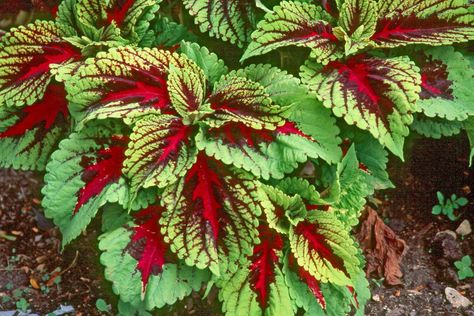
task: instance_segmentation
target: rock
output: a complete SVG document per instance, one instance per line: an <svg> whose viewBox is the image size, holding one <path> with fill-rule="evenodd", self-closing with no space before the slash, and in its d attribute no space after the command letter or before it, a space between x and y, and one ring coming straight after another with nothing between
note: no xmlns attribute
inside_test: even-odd
<svg viewBox="0 0 474 316"><path fill-rule="evenodd" d="M450 230L443 230L445 231L441 231L436 234L435 238L439 236L446 235L444 234L450 235L456 239L457 237L456 233L454 231Z"/></svg>
<svg viewBox="0 0 474 316"><path fill-rule="evenodd" d="M381 300L379 295L377 294L372 296L372 300L376 302L380 302Z"/></svg>
<svg viewBox="0 0 474 316"><path fill-rule="evenodd" d="M446 287L445 290L445 294L448 301L450 302L453 307L457 308L461 307L466 308L473 304L472 303L469 299L468 299L462 295L456 290L454 288Z"/></svg>
<svg viewBox="0 0 474 316"><path fill-rule="evenodd" d="M451 231L444 231L437 234L433 240L431 246L432 246L433 254L438 258L443 258L448 260L453 261L461 259L463 256L460 246L457 240L456 241L455 233Z"/></svg>
<svg viewBox="0 0 474 316"><path fill-rule="evenodd" d="M467 219L463 221L456 230L456 232L458 235L465 236L469 235L472 231L470 222Z"/></svg>

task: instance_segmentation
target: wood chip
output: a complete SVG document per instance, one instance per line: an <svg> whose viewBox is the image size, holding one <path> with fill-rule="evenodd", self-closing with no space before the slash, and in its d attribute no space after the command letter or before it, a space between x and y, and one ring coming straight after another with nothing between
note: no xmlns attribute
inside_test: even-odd
<svg viewBox="0 0 474 316"><path fill-rule="evenodd" d="M37 279L31 278L30 279L30 285L35 289L40 289L40 287L37 281L35 280Z"/></svg>

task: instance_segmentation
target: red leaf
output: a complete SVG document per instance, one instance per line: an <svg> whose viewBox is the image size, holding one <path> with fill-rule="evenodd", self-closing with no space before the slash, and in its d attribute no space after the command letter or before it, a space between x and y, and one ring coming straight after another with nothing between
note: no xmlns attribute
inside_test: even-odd
<svg viewBox="0 0 474 316"><path fill-rule="evenodd" d="M315 140L310 136L302 132L297 126L294 122L286 121L286 123L282 126L276 129L277 134L290 135L298 135L307 139L314 142L318 142Z"/></svg>
<svg viewBox="0 0 474 316"><path fill-rule="evenodd" d="M428 17L424 18L417 17L415 13L406 16L401 12L395 13L388 17L381 18L377 23L376 30L371 39L378 44L417 43L431 43L435 44L440 41L447 43L461 41L460 37L466 41L470 38L468 34L463 34L463 30L473 26L469 22L463 23L463 19L470 13L466 10L462 10L458 5L458 13L454 8L450 8L448 2L445 9L439 3L434 12L430 12ZM451 9L453 17L444 19L439 17L440 13L445 15ZM420 5L414 11L422 11L423 7ZM450 37L455 37L451 40L450 41ZM426 12L422 13L426 16Z"/></svg>
<svg viewBox="0 0 474 316"><path fill-rule="evenodd" d="M109 92L97 103L96 107L99 107L104 104L111 102L117 101L138 102L143 105L152 105L153 107L158 109L169 110L170 100L167 88L166 80L164 74L152 74L148 72L140 70L134 70L130 76L132 78L116 78L111 82L107 82L107 88Z"/></svg>
<svg viewBox="0 0 474 316"><path fill-rule="evenodd" d="M20 120L0 134L0 138L19 136L23 135L28 131L41 126L45 131L49 130L60 117L67 118L69 114L67 106L66 95L64 87L58 84L50 84L47 89L42 100L39 101L30 106L24 107L21 111Z"/></svg>
<svg viewBox="0 0 474 316"><path fill-rule="evenodd" d="M278 264L279 257L275 252L283 249L283 241L279 234L276 233L264 225L260 225L259 230L259 236L261 243L255 246L253 252L253 256L251 256L250 277L250 283L252 288L257 294L260 306L264 309L268 306L268 301L270 288L270 284L275 281L274 267Z"/></svg>
<svg viewBox="0 0 474 316"><path fill-rule="evenodd" d="M15 78L10 78L13 80L20 81L25 80L31 77L37 77L45 73L50 71L50 65L63 63L69 60L77 60L81 58L80 52L79 52L71 45L65 42L59 43L51 43L42 47L43 52L40 55L39 53L32 56L28 63L23 63L19 60L18 64L10 64L14 67L20 67L21 70L17 73L15 73Z"/></svg>
<svg viewBox="0 0 474 316"><path fill-rule="evenodd" d="M386 92L390 87L382 79L389 73L389 69L385 69L377 65L378 59L368 57L363 54L349 58L345 63L338 61L331 62L324 68L323 72L329 73L334 70L337 70L339 74L339 80L344 87L359 97L359 106L375 114L382 119L385 120L387 116L393 112L394 104L392 100L385 96Z"/></svg>
<svg viewBox="0 0 474 316"><path fill-rule="evenodd" d="M311 292L324 310L326 307L326 302L323 294L319 286L320 282L313 276L301 266L297 265L296 260L291 253L288 258L290 267L296 270L297 273L301 280L307 285Z"/></svg>
<svg viewBox="0 0 474 316"><path fill-rule="evenodd" d="M300 235L304 236L304 237L308 242L310 249L315 251L323 258L330 262L333 267L342 271L347 275L348 275L344 265L344 261L339 257L332 253L331 248L326 241L325 237L318 233L318 225L315 223L304 222L300 222L297 226L295 232Z"/></svg>
<svg viewBox="0 0 474 316"><path fill-rule="evenodd" d="M163 208L155 206L151 206L133 215L137 222L142 222L132 229L135 231L132 237L132 242L136 244L129 253L138 261L137 268L141 273L141 277L143 286L142 289L145 289L149 279L150 275L157 275L163 271L163 266L167 261L165 257L168 250L168 246L164 241L159 223L159 221ZM141 243L142 247L136 247L137 243Z"/></svg>
<svg viewBox="0 0 474 316"><path fill-rule="evenodd" d="M452 86L452 81L448 79L448 74L447 65L439 60L433 60L433 58L419 52L417 63L421 70L421 77L422 81L421 85L422 89L420 95L420 99L426 99L439 97L450 100L454 100Z"/></svg>
<svg viewBox="0 0 474 316"><path fill-rule="evenodd" d="M218 201L216 197L220 194L216 194L224 184L221 181L219 176L209 167L207 159L208 159L203 153L199 154L196 162L188 172L186 178L186 182L191 183L189 187L193 187L192 198L193 201L202 205L203 218L210 224L215 241L217 240L220 227L219 222L219 211L222 207L221 205L222 201Z"/></svg>
<svg viewBox="0 0 474 316"><path fill-rule="evenodd" d="M132 6L134 4L135 0L119 0L114 3L114 4L110 10L108 10L107 15L107 20L109 24L113 21L119 26L122 24L126 17L129 10Z"/></svg>
<svg viewBox="0 0 474 316"><path fill-rule="evenodd" d="M105 187L109 184L118 181L122 174L122 168L125 157L125 152L126 146L117 143L124 141L121 139L110 147L101 149L97 153L97 159L93 164L87 159L84 161L86 165L82 175L82 179L86 184L78 193L78 200L74 210L74 214L78 212L80 208L92 198L100 194Z"/></svg>

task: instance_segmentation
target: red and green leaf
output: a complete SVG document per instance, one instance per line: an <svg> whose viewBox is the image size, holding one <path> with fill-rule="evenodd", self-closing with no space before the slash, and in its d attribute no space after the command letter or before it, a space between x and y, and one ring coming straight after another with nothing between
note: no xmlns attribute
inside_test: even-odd
<svg viewBox="0 0 474 316"><path fill-rule="evenodd" d="M31 105L20 108L4 106L0 108L0 147L6 154L0 158L0 165L6 167L12 167L24 169L32 169L43 170L52 152L55 148L68 129L69 115L66 98L66 94L62 85L58 84L50 84L47 88L41 99Z"/></svg>
<svg viewBox="0 0 474 316"><path fill-rule="evenodd" d="M201 288L204 282L208 281L210 276L209 272L190 267L179 261L169 252L169 247L165 242L158 223L164 209L156 206L152 206L134 214L134 221L108 232L100 237L99 247L103 252L101 256L101 261L105 266L105 277L113 283L113 291L120 296L120 300L136 308L140 307L146 310L150 310L173 304Z"/></svg>
<svg viewBox="0 0 474 316"><path fill-rule="evenodd" d="M289 239L291 247L291 251L297 260L299 266L305 270L312 276L322 282L328 282L342 286L347 286L352 284L351 277L356 275L360 272L359 261L356 256L357 250L347 230L331 212L323 211L310 211L305 221L299 222L296 226L292 226L289 232Z"/></svg>
<svg viewBox="0 0 474 316"><path fill-rule="evenodd" d="M329 22L332 18L320 7L312 4L297 2L289 2L283 1L269 13L265 17L257 26L257 30L252 33L252 41L241 59L244 60L250 57L264 54L281 47L288 46L298 46L311 48L312 52L312 57L323 63L342 57L341 43L333 32L333 28Z"/></svg>
<svg viewBox="0 0 474 316"><path fill-rule="evenodd" d="M392 152L401 157L404 138L408 133L408 126L412 121L412 112L416 109L415 104L419 97L421 78L415 65L405 57L386 59L364 55L357 55L344 62L335 61L323 67L313 62L308 62L302 69L302 80L308 85L309 89L317 93L318 97L326 107L331 108L334 114L339 117L343 117L348 124L352 124L368 131Z"/></svg>
<svg viewBox="0 0 474 316"><path fill-rule="evenodd" d="M144 187L157 186L161 188L173 183L186 174L196 160L197 151L192 141L195 131L193 126L183 124L183 120L181 118L169 115L151 115L140 118L135 125L131 135L129 148L126 153L127 158L124 165L124 171L131 180L131 185L134 192L140 187Z"/></svg>
<svg viewBox="0 0 474 316"><path fill-rule="evenodd" d="M241 47L249 41L251 32L254 24L254 18L255 2L246 0L183 0L184 4L189 11L190 15L194 16L195 22L199 27L202 32L209 32L210 35L223 40L228 41Z"/></svg>
<svg viewBox="0 0 474 316"><path fill-rule="evenodd" d="M257 183L245 173L235 171L201 152L193 166L188 171L186 175L177 182L165 188L162 201L168 210L163 214L161 224L173 251L188 264L202 269L209 267L212 272L217 275L227 270L228 265L233 265L241 261L251 252L251 248L257 239L257 231L258 217L261 213L261 207L258 197Z"/></svg>
<svg viewBox="0 0 474 316"><path fill-rule="evenodd" d="M207 118L206 123L212 126L220 126L228 122L238 122L254 129L266 129L273 130L283 123L282 115L284 108L278 105L275 105L263 86L258 83L248 79L231 74L222 78L215 85L213 92L208 98L207 101L213 111Z"/></svg>
<svg viewBox="0 0 474 316"><path fill-rule="evenodd" d="M108 202L117 202L123 205L130 205L131 195L126 182L122 175L122 167L125 156L124 154L128 140L122 128L108 124L83 129L80 133L72 133L70 137L61 142L58 150L54 152L46 169L43 205L47 216L52 218L63 234L63 245L67 244L81 233L95 216L101 206ZM146 205L153 198L145 192L130 206L135 209Z"/></svg>
<svg viewBox="0 0 474 316"><path fill-rule="evenodd" d="M433 48L413 53L415 62L420 69L421 75L421 86L420 99L417 104L423 114L431 118L437 117L444 118L451 121L457 120L461 121L474 114L474 98L472 98L472 87L474 84L474 72L468 59L451 47L445 47L441 48Z"/></svg>
<svg viewBox="0 0 474 316"><path fill-rule="evenodd" d="M167 257L169 246L164 242L164 238L161 233L161 229L159 224L159 220L163 211L162 207L150 206L149 207L138 212L134 216L138 225L132 228L134 232L131 238L131 244L129 247L129 252L137 261L137 268L140 272L143 286L143 290L145 290L151 275L158 275L163 272L163 266L171 261Z"/></svg>
<svg viewBox="0 0 474 316"><path fill-rule="evenodd" d="M80 52L60 37L64 35L58 25L53 22L43 21L38 21L34 23L14 29L2 37L2 41L0 45L0 104L7 106L24 106L31 105L41 99L46 91L49 84L54 76L50 70L53 65L63 64L80 59Z"/></svg>
<svg viewBox="0 0 474 316"><path fill-rule="evenodd" d="M247 313L250 315L274 315L279 314L294 315L294 305L290 298L289 293L282 274L280 260L282 254L283 244L283 238L278 234L263 224L259 226L259 235L260 243L253 247L253 253L249 258L248 263L234 273L223 276L217 283L220 288L220 298L223 302L223 309L227 315L240 315ZM236 301L235 297L241 298Z"/></svg>
<svg viewBox="0 0 474 316"><path fill-rule="evenodd" d="M474 7L465 0L429 0L425 1L419 0L398 0L396 1L385 1L379 2L379 17L375 32L370 38L379 47L392 47L411 44L427 44L435 46L444 45L448 45L459 42L465 42L474 39Z"/></svg>
<svg viewBox="0 0 474 316"><path fill-rule="evenodd" d="M176 113L171 107L167 84L168 68L172 60L177 60L178 56L167 51L155 49L140 49L128 47L117 48L105 53L99 53L96 58L88 60L85 65L80 68L75 76L67 82L66 86L70 100L73 104L74 113L77 118L86 120L112 118L125 118L143 114L150 111L160 111L164 113Z"/></svg>

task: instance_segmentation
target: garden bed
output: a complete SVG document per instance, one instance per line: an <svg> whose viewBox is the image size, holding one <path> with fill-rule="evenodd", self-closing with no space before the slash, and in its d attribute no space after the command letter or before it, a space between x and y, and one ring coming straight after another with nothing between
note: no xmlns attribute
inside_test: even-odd
<svg viewBox="0 0 474 316"><path fill-rule="evenodd" d="M390 163L389 171L397 188L383 192L376 197L383 203L378 208L379 215L407 243L408 249L402 264L403 286L387 287L374 276L371 280L372 298L366 309L366 315L474 315L474 309L467 310L455 309L446 300L444 291L447 286L455 288L473 302L474 280L470 279L459 281L452 262L433 250L433 241L438 233L445 230L455 230L464 218L474 224L474 173L467 168L468 145L465 139L446 138L442 140L412 139L409 144L405 164L393 158ZM116 301L110 285L103 277L103 269L99 262L99 256L95 241L100 231L100 224L92 225L85 236L74 242L60 254L60 234L42 215L40 204L41 175L32 173L0 170L0 233L3 237L0 242L0 311L15 309L17 302L28 302L28 309L42 315L57 309L61 305L72 305L75 310L74 315L106 315L96 309L96 299L102 299L115 307ZM212 292L204 301L200 300L201 292L171 308L156 312L156 315L220 315L216 294ZM431 209L436 202L436 190L448 194L455 193L470 199L470 204L464 208L460 219L454 223L443 216L432 216ZM463 255L474 254L474 236L472 234L462 240L458 237L456 242Z"/></svg>

